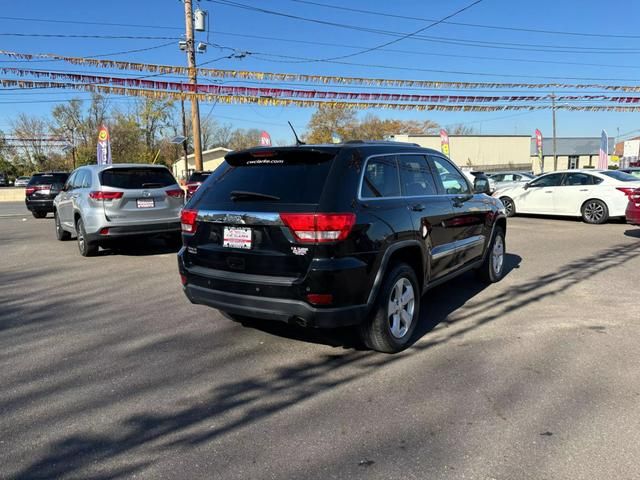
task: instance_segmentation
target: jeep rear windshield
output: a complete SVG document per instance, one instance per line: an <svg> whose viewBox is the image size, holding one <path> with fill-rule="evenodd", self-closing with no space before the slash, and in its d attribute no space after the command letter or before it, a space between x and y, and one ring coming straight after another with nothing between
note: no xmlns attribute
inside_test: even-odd
<svg viewBox="0 0 640 480"><path fill-rule="evenodd" d="M303 204L318 204L336 152L319 151L307 149L277 151L271 154L267 152L230 154L225 161L211 176L204 185L206 189L202 197L206 203L229 202L233 196L238 203L249 201ZM244 195L236 195L239 191ZM249 193L258 195L245 195Z"/></svg>
<svg viewBox="0 0 640 480"><path fill-rule="evenodd" d="M28 185L43 185L64 184L68 177L68 173L35 173L31 178Z"/></svg>
<svg viewBox="0 0 640 480"><path fill-rule="evenodd" d="M137 189L160 188L167 187L176 184L176 181L170 172L164 168L148 168L140 167L138 168L113 168L105 170L100 174L100 180L102 185L121 189Z"/></svg>

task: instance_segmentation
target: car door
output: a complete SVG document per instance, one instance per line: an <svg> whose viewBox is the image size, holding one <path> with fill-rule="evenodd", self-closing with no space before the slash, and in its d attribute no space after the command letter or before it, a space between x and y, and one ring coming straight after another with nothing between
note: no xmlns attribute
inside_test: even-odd
<svg viewBox="0 0 640 480"><path fill-rule="evenodd" d="M70 175L65 184L62 191L59 195L59 198L57 208L58 215L62 224L67 227L73 227L73 212L71 208L71 196L73 193L73 183L77 177L78 169Z"/></svg>
<svg viewBox="0 0 640 480"><path fill-rule="evenodd" d="M412 219L413 229L418 240L423 246L430 260L426 273L427 281L438 277L455 266L453 255L453 246L449 249L451 241L449 233L445 228L444 222L452 215L452 209L451 202L446 196L439 194L436 182L426 156L417 154L402 154L397 156L400 173L400 182L403 196Z"/></svg>
<svg viewBox="0 0 640 480"><path fill-rule="evenodd" d="M580 215L582 204L594 195L595 186L603 180L586 173L580 172L571 172L566 174L560 187L555 188L555 193L553 194L554 208L555 213L563 215Z"/></svg>
<svg viewBox="0 0 640 480"><path fill-rule="evenodd" d="M451 203L452 211L451 216L443 223L455 248L455 266L459 267L466 263L476 260L482 256L486 239L484 229L486 221L486 216L490 211L490 200L484 195L475 195L471 185L453 163L443 156L433 155L430 159L433 170L439 183L438 187L441 194L448 198Z"/></svg>
<svg viewBox="0 0 640 480"><path fill-rule="evenodd" d="M518 197L513 199L516 205L516 211L522 213L555 214L554 200L554 196L561 187L563 177L565 173L552 173L544 175L524 186Z"/></svg>

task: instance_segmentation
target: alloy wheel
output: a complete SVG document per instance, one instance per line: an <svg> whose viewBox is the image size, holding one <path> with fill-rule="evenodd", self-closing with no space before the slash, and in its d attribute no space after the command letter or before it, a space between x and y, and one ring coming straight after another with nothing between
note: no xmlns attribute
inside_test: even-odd
<svg viewBox="0 0 640 480"><path fill-rule="evenodd" d="M415 293L411 283L407 278L401 277L395 284L391 292L389 300L387 313L390 331L393 337L400 339L406 335L410 328L414 318L415 308Z"/></svg>
<svg viewBox="0 0 640 480"><path fill-rule="evenodd" d="M584 211L584 215L586 220L591 223L596 223L600 222L604 218L605 212L603 205L598 202L590 202L585 206Z"/></svg>
<svg viewBox="0 0 640 480"><path fill-rule="evenodd" d="M492 265L494 273L498 278L501 274L504 263L504 258L505 250L504 241L501 235L498 235L495 239L492 251L491 253L492 257Z"/></svg>

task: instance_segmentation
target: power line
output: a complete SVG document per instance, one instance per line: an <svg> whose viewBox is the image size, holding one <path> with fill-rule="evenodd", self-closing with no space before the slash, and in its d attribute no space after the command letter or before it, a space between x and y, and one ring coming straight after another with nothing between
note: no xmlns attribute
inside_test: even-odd
<svg viewBox="0 0 640 480"><path fill-rule="evenodd" d="M354 66L397 70L436 73L440 73L460 75L467 75L497 77L526 78L537 78L549 80L572 80L595 81L610 81L611 78L593 77L548 76L499 73L456 71L436 69L429 69L414 67L405 67L375 64L347 62L336 60L326 60L325 63L331 63ZM299 61L292 62L291 60L275 60L267 58L262 58L262 60L278 63L303 63L298 60L313 62L318 60L310 58L260 52L251 52L254 58L266 57L285 58ZM625 79L616 78L617 81L638 82L639 78Z"/></svg>
<svg viewBox="0 0 640 480"><path fill-rule="evenodd" d="M562 65L586 66L616 68L635 69L640 69L640 65L622 65L563 61L543 60L539 60L527 58L514 58L492 57L473 55L462 55L411 50L389 49L384 48L384 51L392 53L400 53L413 55L430 56L484 60L493 60L511 62L532 63ZM241 38L278 41L287 43L298 44L302 44L359 49L365 47L354 45L313 41L298 39L287 39L276 37L257 35L243 34L221 31L216 31L217 35L229 36Z"/></svg>
<svg viewBox="0 0 640 480"><path fill-rule="evenodd" d="M113 40L111 39L144 40L179 40L179 37L144 36L120 35L106 35L74 34L50 34L28 33L9 33L1 32L0 36L30 37L59 38L82 38L105 39Z"/></svg>
<svg viewBox="0 0 640 480"><path fill-rule="evenodd" d="M618 54L640 53L638 48L621 48L613 49L598 47L588 47L560 45L494 42L479 40L469 40L456 38L419 35L413 35L412 39L427 41L435 43L440 43L481 48L489 48L515 50L538 51L553 53ZM228 0L204 0L212 3L286 18L346 29L396 37L403 37L405 33L334 22L315 18L305 17L284 12L257 7Z"/></svg>
<svg viewBox="0 0 640 480"><path fill-rule="evenodd" d="M378 50L414 36L426 30L438 25L447 20L456 16L482 2L484 0L476 0L471 3L463 7L439 20L433 22L426 26L412 32L404 35L401 37L381 44L373 47L367 48L358 52L330 58L324 60L340 60L357 56L363 54Z"/></svg>
<svg viewBox="0 0 640 480"><path fill-rule="evenodd" d="M122 23L97 22L91 21L82 21L62 20L52 19L34 18L18 17L0 16L0 20L22 21L47 23L64 24L91 25L124 27L141 28L172 30L184 31L184 29L179 27L155 25L130 24Z"/></svg>
<svg viewBox="0 0 640 480"><path fill-rule="evenodd" d="M640 38L640 35L618 34L605 34L549 30L518 27L511 27L492 25L468 23L449 21L443 21L442 23L453 25L478 28L534 33L538 33L556 35L606 38L636 39ZM390 12L384 12L346 7L306 0L289 0L293 2L318 6L326 8L378 16L419 21L434 21L432 19L394 14Z"/></svg>

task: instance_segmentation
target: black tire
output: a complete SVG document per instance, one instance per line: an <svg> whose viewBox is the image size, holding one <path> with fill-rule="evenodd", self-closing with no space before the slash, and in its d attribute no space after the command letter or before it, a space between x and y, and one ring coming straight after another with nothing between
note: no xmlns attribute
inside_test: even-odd
<svg viewBox="0 0 640 480"><path fill-rule="evenodd" d="M496 225L494 234L492 239L485 254L485 258L482 264L476 271L479 278L486 283L494 283L500 281L504 275L504 266L506 255L506 243L504 230Z"/></svg>
<svg viewBox="0 0 640 480"><path fill-rule="evenodd" d="M595 199L590 199L583 204L581 211L583 222L590 224L602 224L607 222L609 218L609 214L607 205L603 201Z"/></svg>
<svg viewBox="0 0 640 480"><path fill-rule="evenodd" d="M61 241L65 241L70 239L70 233L64 230L62 227L57 211L54 211L54 216L56 236L57 240Z"/></svg>
<svg viewBox="0 0 640 480"><path fill-rule="evenodd" d="M414 270L408 265L404 263L400 263L393 266L385 276L371 313L368 319L358 327L360 336L363 342L368 348L385 353L395 353L403 350L409 346L419 319L421 292ZM402 305L401 297L408 293L407 284L410 284L413 295L412 302ZM389 311L394 302L398 313L393 314ZM411 319L407 322L401 311L411 315ZM397 284L400 284L400 298L398 298Z"/></svg>
<svg viewBox="0 0 640 480"><path fill-rule="evenodd" d="M44 218L47 216L47 212L46 211L42 211L34 210L32 213L33 217L39 219Z"/></svg>
<svg viewBox="0 0 640 480"><path fill-rule="evenodd" d="M514 201L509 197L501 197L500 199L503 204L505 208L505 215L508 217L512 217L516 214L516 210Z"/></svg>
<svg viewBox="0 0 640 480"><path fill-rule="evenodd" d="M76 223L76 227L78 246L81 255L85 257L95 256L98 252L100 246L95 242L88 241L86 238L86 233L83 222L82 218L78 218Z"/></svg>

